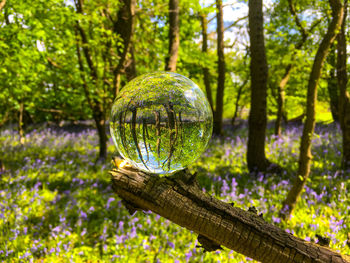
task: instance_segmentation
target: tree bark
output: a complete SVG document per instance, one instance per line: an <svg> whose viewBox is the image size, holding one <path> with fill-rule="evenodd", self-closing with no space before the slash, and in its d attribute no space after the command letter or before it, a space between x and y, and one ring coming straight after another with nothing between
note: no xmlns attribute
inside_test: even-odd
<svg viewBox="0 0 350 263"><path fill-rule="evenodd" d="M212 93L210 83L210 78L209 71L208 67L204 66L202 68L203 71L204 83L206 91L206 93L210 106L213 112L214 112L213 104ZM206 56L207 54L208 45L207 40L207 25L208 23L207 19L206 14L201 14L200 17L201 17L202 35L202 51Z"/></svg>
<svg viewBox="0 0 350 263"><path fill-rule="evenodd" d="M126 71L128 81L132 79L136 75L136 71L133 50L131 46L131 39L133 34L134 28L134 20L136 0L122 0L120 8L117 15L117 19L114 23L114 32L121 37L122 43L122 48L118 48L117 51L119 58L118 64L114 72L114 94L116 97L119 92L120 88L120 79L121 75ZM129 54L130 52L131 58L127 59L128 52Z"/></svg>
<svg viewBox="0 0 350 263"><path fill-rule="evenodd" d="M251 85L251 101L249 119L248 147L247 150L247 159L248 169L251 171L266 171L269 165L269 163L265 156L265 138L267 121L266 110L267 84L268 70L265 51L263 27L263 23L262 0L249 0L249 25L250 47L251 61L250 65Z"/></svg>
<svg viewBox="0 0 350 263"><path fill-rule="evenodd" d="M111 171L113 188L116 193L122 198L124 204L131 214L139 210L151 211L162 216L179 225L198 234L198 239L205 251L213 251L221 248L220 244L239 253L264 263L275 263L286 262L290 263L323 262L343 263L350 262L348 257L342 255L330 249L301 239L275 226L264 221L262 217L253 212L248 212L212 197L202 192L196 180L195 176L190 174L186 169L167 177L160 177L156 175L144 173L129 166L120 167Z"/></svg>
<svg viewBox="0 0 350 263"><path fill-rule="evenodd" d="M300 144L299 166L296 178L293 185L288 194L286 199L283 203L283 206L280 212L282 218L287 219L293 211L297 201L305 185L310 173L310 168L312 156L311 151L311 141L315 126L315 108L317 100L317 88L324 62L327 56L330 47L336 36L337 32L340 28L342 22L344 9L340 0L329 0L332 10L332 20L324 37L317 51L309 78L307 96L306 120L304 126Z"/></svg>
<svg viewBox="0 0 350 263"><path fill-rule="evenodd" d="M169 41L169 45L168 54L166 58L165 72L166 71L176 72L176 66L178 54L180 40L179 31L180 31L179 24L179 0L169 0L169 37L168 35Z"/></svg>
<svg viewBox="0 0 350 263"><path fill-rule="evenodd" d="M331 67L328 80L327 81L327 88L330 100L330 105L332 116L334 121L337 122L339 121L339 95L337 79L335 74L337 65L336 64L336 55L335 44L333 44L330 50L330 52L327 59L329 64L331 65Z"/></svg>
<svg viewBox="0 0 350 263"><path fill-rule="evenodd" d="M216 7L217 11L216 15L217 19L217 45L218 67L218 75L217 86L216 101L216 105L214 113L213 128L213 133L217 135L221 135L222 131L223 111L223 102L225 82L225 69L224 46L224 36L223 15L222 0L216 0Z"/></svg>
<svg viewBox="0 0 350 263"><path fill-rule="evenodd" d="M345 0L344 18L340 32L337 38L338 45L337 46L338 53L337 62L337 75L340 97L340 122L342 131L343 147L342 163L341 165L344 170L350 169L350 97L347 91L347 84L348 80L347 75L347 51L345 31L347 10L348 1Z"/></svg>

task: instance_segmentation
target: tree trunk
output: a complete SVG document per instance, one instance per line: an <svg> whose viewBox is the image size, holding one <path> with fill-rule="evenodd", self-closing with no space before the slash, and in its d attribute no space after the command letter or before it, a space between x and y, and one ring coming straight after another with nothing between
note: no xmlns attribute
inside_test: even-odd
<svg viewBox="0 0 350 263"><path fill-rule="evenodd" d="M218 75L217 86L216 101L216 105L214 113L213 128L213 133L219 136L222 132L223 110L223 102L225 82L225 69L224 46L224 36L223 15L222 0L216 0L216 5L217 11L216 15L217 19L217 45L218 67Z"/></svg>
<svg viewBox="0 0 350 263"><path fill-rule="evenodd" d="M262 0L249 0L249 25L250 47L251 61L250 65L251 85L251 102L249 118L249 129L247 155L247 162L249 171L266 171L269 165L269 163L265 156L265 137L267 121L266 110L267 84L268 70L265 51L263 27L263 23Z"/></svg>
<svg viewBox="0 0 350 263"><path fill-rule="evenodd" d="M235 104L235 109L233 117L231 121L231 124L234 125L237 117L238 115L239 107L239 103L243 89L247 83L248 81L248 79L246 79L239 87L237 92Z"/></svg>
<svg viewBox="0 0 350 263"><path fill-rule="evenodd" d="M128 80L132 79L136 74L136 70L133 65L134 61L133 52L132 52L130 61L127 60L127 56L130 49L132 34L133 36L134 25L134 21L133 23L134 18L136 1L134 0L121 0L121 6L118 12L118 18L114 24L114 32L121 37L122 43L123 44L122 48L118 48L117 52L119 56L119 61L117 66L114 72L114 94L116 97L119 92L120 88L120 78L126 69L126 62L130 64L127 65L132 68L128 68L129 76L127 73Z"/></svg>
<svg viewBox="0 0 350 263"><path fill-rule="evenodd" d="M127 165L111 170L113 189L122 199L123 203L131 214L139 210L151 211L162 216L179 225L198 234L198 239L205 251L212 251L220 249L222 245L246 256L264 263L278 263L282 262L295 263L317 262L350 263L349 258L330 249L301 239L269 223L265 222L263 218L255 213L246 211L214 198L202 192L195 177L186 170L182 170L168 177L160 177L156 175L142 172Z"/></svg>
<svg viewBox="0 0 350 263"><path fill-rule="evenodd" d="M345 30L346 22L347 8L348 2L345 0L345 6L344 17L341 29L337 39L338 43L337 48L338 52L337 65L337 75L340 97L340 120L343 138L343 145L342 166L343 170L350 169L350 97L347 91L347 81L348 83L347 74L347 58L346 41Z"/></svg>
<svg viewBox="0 0 350 263"><path fill-rule="evenodd" d="M284 107L285 101L285 88L289 80L292 68L294 64L294 60L297 54L297 50L301 50L306 41L315 27L319 24L321 20L317 20L316 22L312 24L309 30L305 29L297 14L292 0L288 0L289 10L297 26L301 36L300 40L297 44L292 56L292 62L287 65L285 69L285 72L278 86L278 99L277 97L278 108L275 125L275 135L281 136L281 131L282 119L286 120Z"/></svg>
<svg viewBox="0 0 350 263"><path fill-rule="evenodd" d="M168 35L169 41L169 46L168 55L166 58L165 72L166 71L176 72L176 66L178 54L180 40L179 33L180 28L179 27L179 0L169 0L169 37Z"/></svg>
<svg viewBox="0 0 350 263"><path fill-rule="evenodd" d="M93 111L93 116L96 126L98 132L99 140L99 155L98 160L101 161L105 161L107 157L107 142L108 140L106 130L106 115L103 110L104 109L97 109L97 107L101 107L96 105L94 110Z"/></svg>
<svg viewBox="0 0 350 263"><path fill-rule="evenodd" d="M336 64L336 59L335 44L332 44L332 48L331 46L330 52L327 59L329 64L331 65L331 67L328 80L327 81L327 87L329 95L330 101L330 107L332 115L334 121L337 122L339 121L339 104L338 85L336 75L335 73L337 65Z"/></svg>
<svg viewBox="0 0 350 263"><path fill-rule="evenodd" d="M129 52L130 56L127 60L125 67L125 72L127 81L131 81L132 79L136 77L137 73L136 69L136 65L134 53L134 48L131 42L130 45Z"/></svg>
<svg viewBox="0 0 350 263"><path fill-rule="evenodd" d="M204 66L203 66L202 70L203 70L204 83L208 100L211 108L214 113L213 103L212 94L210 83L210 78L209 71L208 67ZM206 56L207 54L207 50L208 46L207 43L207 26L208 22L207 19L206 14L201 14L202 35L202 51Z"/></svg>
<svg viewBox="0 0 350 263"><path fill-rule="evenodd" d="M1 160L0 158L0 174L6 171L6 169L4 164Z"/></svg>
<svg viewBox="0 0 350 263"><path fill-rule="evenodd" d="M24 139L24 135L23 122L24 108L24 104L22 100L20 103L18 122L18 127L20 142L23 146L25 140Z"/></svg>
<svg viewBox="0 0 350 263"><path fill-rule="evenodd" d="M0 122L0 129L10 118L9 119L10 112L9 108L5 113L1 121Z"/></svg>
<svg viewBox="0 0 350 263"><path fill-rule="evenodd" d="M278 107L275 125L275 132L274 130L275 135L279 136L279 138L282 134L282 130L281 128L282 124L282 120L284 112L285 92L285 88L289 80L291 72L292 66L292 64L290 64L286 67L285 72L285 73L283 77L278 86L278 97L277 101L278 103L277 107Z"/></svg>
<svg viewBox="0 0 350 263"><path fill-rule="evenodd" d="M311 151L311 141L315 126L315 108L317 100L317 88L324 62L327 56L330 47L336 36L336 34L340 27L343 17L343 7L340 0L329 0L332 10L332 20L324 37L317 51L309 78L307 96L306 120L304 126L300 144L299 166L295 181L284 202L280 214L282 218L287 219L293 211L297 201L304 187L309 176L312 156Z"/></svg>
<svg viewBox="0 0 350 263"><path fill-rule="evenodd" d="M99 139L99 154L98 161L104 161L107 156L107 138L105 126L106 118L106 107L103 107L96 97L94 99L90 91L86 79L85 74L87 74L84 69L83 61L80 50L80 42L78 36L78 31L82 42L82 49L90 71L89 73L93 81L94 86L98 82L98 78L97 71L92 61L91 53L88 45L88 41L84 30L77 21L76 28L76 48L79 68L80 76L83 82L83 89L89 106L93 114L94 119L98 133ZM81 14L83 13L82 1L75 1L77 12Z"/></svg>

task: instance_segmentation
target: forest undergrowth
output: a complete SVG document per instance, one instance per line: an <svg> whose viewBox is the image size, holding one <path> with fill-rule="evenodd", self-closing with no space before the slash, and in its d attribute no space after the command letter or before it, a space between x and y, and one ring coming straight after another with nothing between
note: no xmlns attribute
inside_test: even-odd
<svg viewBox="0 0 350 263"><path fill-rule="evenodd" d="M251 262L252 260L227 249L205 254L196 240L196 235L156 215L146 212L137 212L134 216L130 216L118 197L113 193L108 172L112 167L108 159L105 164L94 164L98 151L98 136L93 128L70 130L62 128L38 128L27 133L24 145L20 145L18 132L10 129L0 131L0 159L4 162L6 170L0 173L0 261L5 262ZM341 155L341 138L340 129L336 124L318 125L313 138L313 151L312 173L294 213L286 223L277 217L283 201L296 175L302 126L289 125L285 129L281 138L272 135L272 129L268 130L266 154L269 159L283 167L283 174L249 174L245 164L247 128L244 124L239 126L225 128L226 134L222 137L213 137L205 153L190 167L190 171L198 173L198 181L205 192L244 209L255 206L266 220L299 237L317 243L316 234L329 237L331 241L330 246L343 254L350 254L350 248L347 244L347 236L350 231L350 171L339 171ZM110 139L108 146L109 159L117 153Z"/></svg>

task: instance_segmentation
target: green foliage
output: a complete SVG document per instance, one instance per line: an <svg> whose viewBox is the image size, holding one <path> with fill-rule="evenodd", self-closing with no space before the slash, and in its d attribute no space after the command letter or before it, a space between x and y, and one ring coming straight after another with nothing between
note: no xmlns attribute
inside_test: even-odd
<svg viewBox="0 0 350 263"><path fill-rule="evenodd" d="M91 112L83 87L85 80L92 98L104 105L107 113L114 95L114 70L119 60L118 50L122 47L121 38L115 31L113 24L118 19L117 14L121 4L117 1L105 1L101 2L85 1L83 14L78 13L73 3L60 0L36 1L30 3L18 1L9 1L1 12L0 49L0 103L0 121L9 110L11 119L16 119L20 103L24 102L25 110L34 122L68 119L72 120L92 118ZM269 84L268 111L272 118L276 112L277 86L283 75L288 64L293 63L290 79L286 88L286 108L288 117L292 118L304 109L308 77L319 40L324 34L330 16L327 1L293 1L301 25L308 31L313 29L300 51L296 49L302 37L299 28L290 12L288 2L285 0L272 3L265 12L266 46L269 68ZM177 68L178 72L191 78L204 90L202 67L206 66L209 70L213 96L215 100L217 77L216 54L215 20L209 23L208 40L208 55L201 52L201 28L199 15L205 13L209 19L215 15L215 6L204 7L191 0L180 2L180 47ZM168 51L168 2L163 0L145 0L137 3L135 11L135 30L132 41L138 75L163 69L166 55ZM227 71L224 113L225 118L232 118L235 101L240 86L245 83L239 103L240 109L249 107L249 57L244 49L234 46L225 50ZM319 87L319 101L328 102L327 83L326 79L328 69L327 65ZM93 79L82 47L88 47L93 64L96 69L97 79ZM244 29L247 25L247 19L233 27L240 33L234 43L244 41ZM87 36L87 43L83 44L77 29L77 20ZM77 41L80 46L83 65L83 74L81 74L77 54ZM122 85L127 80L122 75ZM226 40L228 46L230 41Z"/></svg>

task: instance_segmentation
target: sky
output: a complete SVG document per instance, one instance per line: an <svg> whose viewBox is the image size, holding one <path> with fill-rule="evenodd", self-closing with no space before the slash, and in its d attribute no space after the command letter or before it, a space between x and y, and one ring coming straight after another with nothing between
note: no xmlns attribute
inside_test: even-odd
<svg viewBox="0 0 350 263"><path fill-rule="evenodd" d="M240 0L223 0L223 13L224 27L226 28L239 19L246 17L246 18L237 23L237 26L229 29L224 32L224 37L225 41L229 42L234 50L244 52L246 44L248 45L249 40L247 28L248 20L248 3L244 1ZM213 19L208 26L208 32L216 32L216 19ZM215 4L215 0L201 0L200 2L202 6L209 6ZM264 0L264 10L272 5L274 0ZM215 16L215 14L211 14L207 20ZM237 27L239 26L241 26L241 29Z"/></svg>

